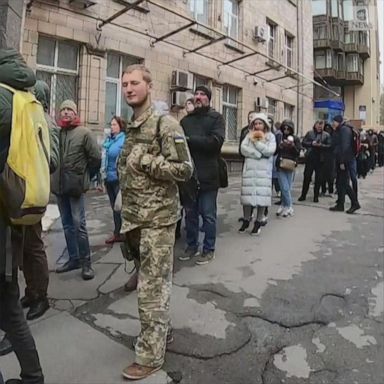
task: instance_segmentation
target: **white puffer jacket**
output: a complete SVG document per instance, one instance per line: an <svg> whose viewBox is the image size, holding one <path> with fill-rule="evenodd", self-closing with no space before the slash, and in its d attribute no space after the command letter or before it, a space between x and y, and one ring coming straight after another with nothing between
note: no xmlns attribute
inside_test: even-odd
<svg viewBox="0 0 384 384"><path fill-rule="evenodd" d="M241 152L245 159L242 177L241 198L241 204L255 207L258 206L271 206L272 188L273 155L276 149L276 142L274 134L270 132L267 132L263 141L254 142L250 139L249 134L246 136L241 145Z"/></svg>

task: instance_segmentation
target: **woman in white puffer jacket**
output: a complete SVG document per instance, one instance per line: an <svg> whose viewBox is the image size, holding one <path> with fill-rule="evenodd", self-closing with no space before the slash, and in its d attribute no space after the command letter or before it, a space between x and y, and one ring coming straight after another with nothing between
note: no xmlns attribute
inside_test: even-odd
<svg viewBox="0 0 384 384"><path fill-rule="evenodd" d="M270 131L270 127L267 116L263 113L259 113L254 116L254 119L250 125L249 132L241 144L241 153L245 158L242 177L241 197L241 201L244 211L244 221L238 232L244 232L249 226L251 219L253 208L257 208L257 216L251 234L256 235L260 234L265 208L271 206L272 192L272 179L273 155L276 149L276 142L274 134Z"/></svg>

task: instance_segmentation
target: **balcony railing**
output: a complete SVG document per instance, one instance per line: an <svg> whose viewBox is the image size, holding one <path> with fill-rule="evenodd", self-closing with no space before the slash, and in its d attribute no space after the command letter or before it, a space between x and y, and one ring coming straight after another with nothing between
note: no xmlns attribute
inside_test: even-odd
<svg viewBox="0 0 384 384"><path fill-rule="evenodd" d="M316 39L316 37L313 41L313 46L315 49L318 48L331 48L331 42L329 38Z"/></svg>
<svg viewBox="0 0 384 384"><path fill-rule="evenodd" d="M361 73L357 72L346 72L346 84L351 85L363 85L364 83L364 77Z"/></svg>
<svg viewBox="0 0 384 384"><path fill-rule="evenodd" d="M357 48L358 50L359 55L364 59L366 59L370 57L370 49L368 45L364 43L365 44L358 44Z"/></svg>
<svg viewBox="0 0 384 384"><path fill-rule="evenodd" d="M355 42L351 42L349 43L344 43L344 48L345 52L350 52L357 53L358 51L358 44Z"/></svg>
<svg viewBox="0 0 384 384"><path fill-rule="evenodd" d="M340 40L333 40L335 39L331 40L331 46L334 50L339 51L343 51L344 49L344 42Z"/></svg>

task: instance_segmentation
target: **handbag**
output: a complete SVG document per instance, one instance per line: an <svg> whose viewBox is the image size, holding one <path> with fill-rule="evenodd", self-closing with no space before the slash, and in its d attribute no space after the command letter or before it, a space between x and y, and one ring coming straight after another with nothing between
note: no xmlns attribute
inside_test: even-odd
<svg viewBox="0 0 384 384"><path fill-rule="evenodd" d="M294 171L296 167L297 164L296 161L290 159L282 158L280 160L279 168L283 170L290 171Z"/></svg>

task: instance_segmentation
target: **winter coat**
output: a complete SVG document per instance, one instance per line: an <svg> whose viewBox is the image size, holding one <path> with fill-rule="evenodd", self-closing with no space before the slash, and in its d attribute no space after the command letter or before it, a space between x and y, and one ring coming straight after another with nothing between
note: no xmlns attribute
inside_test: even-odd
<svg viewBox="0 0 384 384"><path fill-rule="evenodd" d="M241 199L241 204L255 207L258 206L271 206L272 190L272 179L273 155L276 149L276 143L274 134L269 131L266 135L265 140L253 142L250 138L250 133L246 136L241 145L241 152L245 159L242 176Z"/></svg>
<svg viewBox="0 0 384 384"><path fill-rule="evenodd" d="M184 131L192 158L196 169L200 188L203 191L216 190L220 187L219 176L219 168L218 161L224 140L225 132L225 123L222 115L211 108L196 108L193 112L182 119L180 123Z"/></svg>
<svg viewBox="0 0 384 384"><path fill-rule="evenodd" d="M103 167L103 171L105 176L105 182L113 182L118 181L117 162L122 148L124 144L125 138L125 132L121 132L118 134L113 136L111 135L107 137L103 145L103 149L105 150Z"/></svg>
<svg viewBox="0 0 384 384"><path fill-rule="evenodd" d="M92 133L88 128L81 126L67 128L61 128L59 140L60 144L59 157L59 167L53 175L51 179L51 191L56 195L65 195L78 197L89 189L91 176L95 174L99 171L101 163L101 151Z"/></svg>
<svg viewBox="0 0 384 384"><path fill-rule="evenodd" d="M307 132L307 133L302 141L302 146L307 149L306 156L306 161L314 163L323 162L325 161L328 153L330 152L332 143L330 134L324 131L318 134L314 128L312 131ZM317 142L322 146L313 146L313 142Z"/></svg>
<svg viewBox="0 0 384 384"><path fill-rule="evenodd" d="M337 164L341 164L350 161L355 158L353 147L353 137L352 128L344 123L342 123L335 131L333 138L334 140L334 152Z"/></svg>

